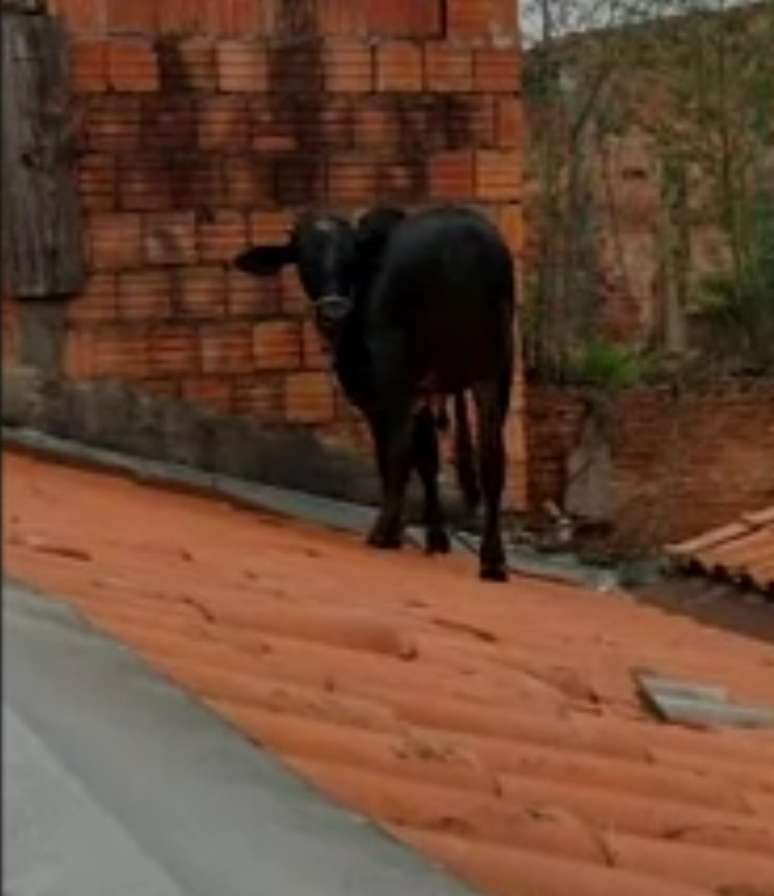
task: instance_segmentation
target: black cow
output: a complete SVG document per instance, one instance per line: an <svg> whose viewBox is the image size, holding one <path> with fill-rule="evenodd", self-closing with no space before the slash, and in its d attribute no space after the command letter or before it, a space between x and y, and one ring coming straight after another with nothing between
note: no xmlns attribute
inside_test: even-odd
<svg viewBox="0 0 774 896"><path fill-rule="evenodd" d="M401 545L404 495L412 466L421 478L426 496L427 549L430 553L450 550L437 485L439 461L436 427L443 425L443 415L435 415L434 397L455 396L457 470L462 490L471 511L480 500L465 405L464 392L472 389L477 408L480 476L486 511L480 558L481 578L501 582L507 578L500 528L500 509L505 471L503 427L509 405L513 368L514 277L512 256L495 227L477 212L453 205L410 215L393 208L377 208L365 214L355 226L333 215L309 214L297 221L287 245L253 247L234 260L239 269L261 277L276 274L282 266L296 263L304 289L314 304L317 326L331 344L336 373L349 400L361 410L370 424L383 488L382 510L368 540L372 546L395 549Z"/></svg>

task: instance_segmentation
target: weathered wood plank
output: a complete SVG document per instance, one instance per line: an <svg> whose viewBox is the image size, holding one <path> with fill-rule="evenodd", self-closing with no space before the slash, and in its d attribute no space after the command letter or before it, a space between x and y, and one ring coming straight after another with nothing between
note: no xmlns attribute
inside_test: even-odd
<svg viewBox="0 0 774 896"><path fill-rule="evenodd" d="M19 298L41 298L71 294L82 289L85 277L80 212L75 169L74 132L65 33L59 22L45 15L31 15L19 12L2 12L2 128L3 150L2 187L3 230L3 286L10 294Z"/></svg>

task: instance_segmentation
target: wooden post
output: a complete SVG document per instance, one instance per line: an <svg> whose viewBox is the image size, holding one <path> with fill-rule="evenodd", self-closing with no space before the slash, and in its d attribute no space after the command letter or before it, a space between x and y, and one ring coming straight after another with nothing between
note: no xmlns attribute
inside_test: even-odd
<svg viewBox="0 0 774 896"><path fill-rule="evenodd" d="M81 291L85 280L80 214L75 167L75 142L65 32L60 22L40 12L40 0L4 0L2 7L2 211L3 289L16 299L53 299Z"/></svg>

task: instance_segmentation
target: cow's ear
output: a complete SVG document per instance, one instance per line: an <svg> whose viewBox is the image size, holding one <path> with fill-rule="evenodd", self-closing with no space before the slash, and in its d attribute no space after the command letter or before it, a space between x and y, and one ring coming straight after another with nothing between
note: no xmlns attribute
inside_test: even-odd
<svg viewBox="0 0 774 896"><path fill-rule="evenodd" d="M243 252L234 259L234 266L241 271L260 277L275 275L286 265L294 263L296 259L295 246L291 243L279 246L257 246Z"/></svg>

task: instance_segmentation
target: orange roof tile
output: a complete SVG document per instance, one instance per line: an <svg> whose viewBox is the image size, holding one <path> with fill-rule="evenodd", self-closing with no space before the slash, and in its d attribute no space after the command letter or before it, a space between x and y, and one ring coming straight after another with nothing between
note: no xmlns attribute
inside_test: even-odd
<svg viewBox="0 0 774 896"><path fill-rule="evenodd" d="M473 578L473 559L464 555L431 560L410 549L398 556L370 552L353 538L235 509L224 502L156 489L126 479L61 466L12 452L4 452L4 544L6 572L46 591L65 596L98 626L120 639L262 746L273 751L333 798L373 818L394 835L447 865L482 891L503 896L704 896L735 893L774 894L774 732L694 729L666 725L652 718L639 702L632 672L641 668L725 685L735 698L774 704L774 647L605 595L533 580L516 580L504 587L482 585Z"/></svg>
<svg viewBox="0 0 774 896"><path fill-rule="evenodd" d="M774 593L774 506L756 512L745 514L735 522L679 544L669 546L666 552L684 568Z"/></svg>

